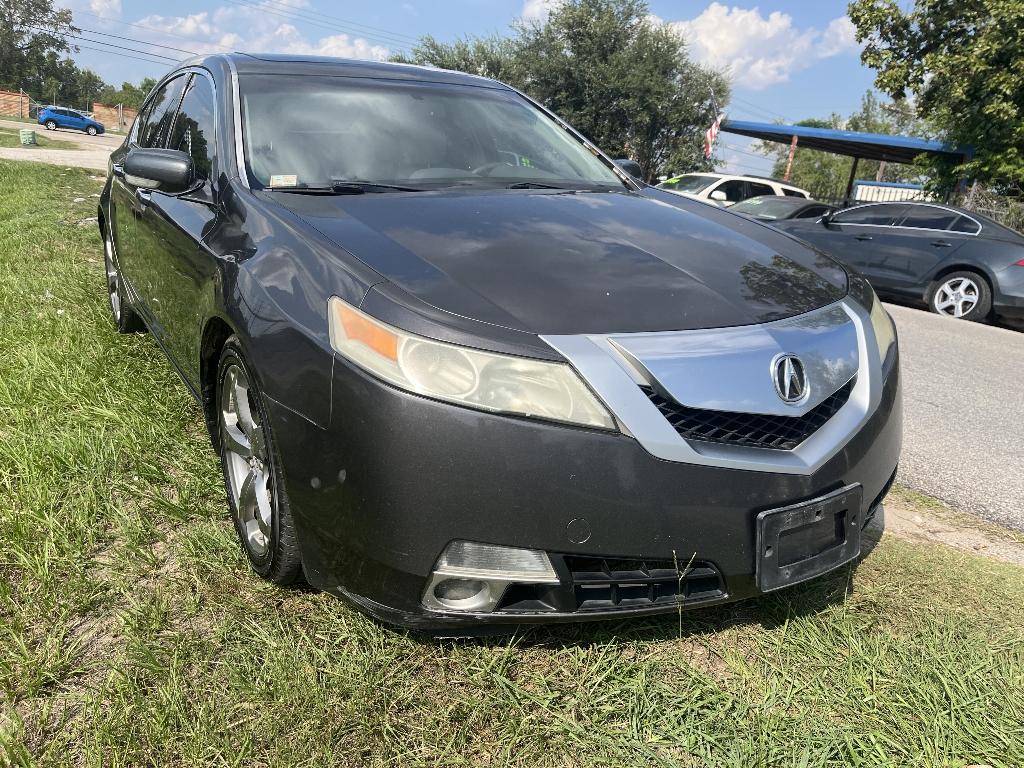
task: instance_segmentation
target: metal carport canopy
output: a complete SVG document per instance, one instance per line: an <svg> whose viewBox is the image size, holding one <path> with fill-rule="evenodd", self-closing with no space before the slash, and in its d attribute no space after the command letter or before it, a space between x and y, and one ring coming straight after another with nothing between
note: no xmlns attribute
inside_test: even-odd
<svg viewBox="0 0 1024 768"><path fill-rule="evenodd" d="M832 153L873 160L910 164L918 154L926 153L944 155L961 162L970 158L970 150L952 146L939 141L903 136L898 136L791 125L785 125L745 121L727 120L721 124L721 131L779 143L790 143L793 136L798 137L798 146Z"/></svg>

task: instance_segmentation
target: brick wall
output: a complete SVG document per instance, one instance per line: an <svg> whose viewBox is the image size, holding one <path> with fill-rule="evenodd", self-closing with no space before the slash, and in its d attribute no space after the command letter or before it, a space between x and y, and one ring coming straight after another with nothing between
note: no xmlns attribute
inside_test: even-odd
<svg viewBox="0 0 1024 768"><path fill-rule="evenodd" d="M29 99L27 95L23 95L19 92L15 92L0 90L0 115L7 116L13 116L28 117Z"/></svg>
<svg viewBox="0 0 1024 768"><path fill-rule="evenodd" d="M119 114L117 106L111 106L94 102L92 112L94 119L103 124L106 130L111 131L119 131L124 132L128 130L134 121L137 114L137 110L125 107L120 113L121 121L120 126L118 122Z"/></svg>

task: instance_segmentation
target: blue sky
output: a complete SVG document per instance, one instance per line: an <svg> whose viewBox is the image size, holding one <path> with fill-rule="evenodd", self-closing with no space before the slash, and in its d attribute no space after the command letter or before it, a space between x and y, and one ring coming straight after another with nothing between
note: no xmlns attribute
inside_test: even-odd
<svg viewBox="0 0 1024 768"><path fill-rule="evenodd" d="M165 73L173 61L153 57L183 58L186 51L247 50L278 51L378 58L409 47L412 41L426 33L446 41L460 36L505 33L515 19L542 16L551 0L379 0L368 2L316 0L177 0L173 3L138 0L59 0L56 4L71 8L86 40L75 59L112 83ZM761 3L649 0L652 15L682 32L694 58L729 70L735 96L728 113L734 118L767 121L851 113L873 81L872 73L859 63L859 49L842 0L765 0ZM765 159L750 155L750 141L723 133L720 151L729 168L741 172L764 172L770 167ZM108 48L96 40L137 50L131 51Z"/></svg>

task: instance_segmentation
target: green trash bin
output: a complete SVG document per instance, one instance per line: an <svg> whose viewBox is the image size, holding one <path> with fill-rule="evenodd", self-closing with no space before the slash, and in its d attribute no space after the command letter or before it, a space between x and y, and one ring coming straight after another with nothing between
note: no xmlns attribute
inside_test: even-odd
<svg viewBox="0 0 1024 768"><path fill-rule="evenodd" d="M31 146L37 144L35 131L31 129L19 129L20 143L24 146Z"/></svg>

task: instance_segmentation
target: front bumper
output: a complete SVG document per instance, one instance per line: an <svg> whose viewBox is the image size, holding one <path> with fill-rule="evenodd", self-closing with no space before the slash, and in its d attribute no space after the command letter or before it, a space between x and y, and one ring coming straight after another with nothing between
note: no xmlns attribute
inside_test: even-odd
<svg viewBox="0 0 1024 768"><path fill-rule="evenodd" d="M422 398L387 386L340 360L335 360L330 428L321 429L278 403L270 402L273 433L279 447L308 581L317 587L341 596L383 621L435 632L471 631L492 625L585 620L676 611L679 605L644 602L641 594L613 605L599 598L586 605L568 600L569 591L547 596L546 608L530 612L536 593L514 595L516 608L480 616L427 610L419 602L437 557L449 542L458 539L548 551L566 589L582 561L676 563L701 576L682 605L688 608L758 595L755 577L755 536L757 513L817 497L856 482L863 487L861 520L869 519L891 482L900 453L902 416L898 359L893 358L878 406L838 452L810 474L777 473L659 460L629 436L485 413Z"/></svg>

